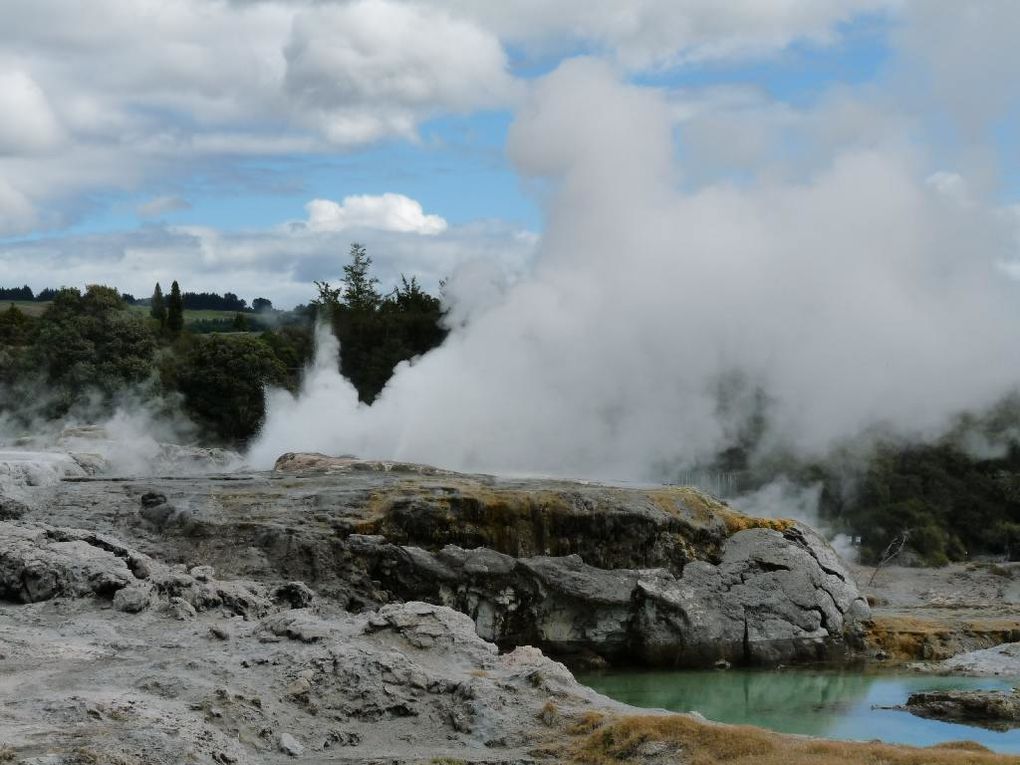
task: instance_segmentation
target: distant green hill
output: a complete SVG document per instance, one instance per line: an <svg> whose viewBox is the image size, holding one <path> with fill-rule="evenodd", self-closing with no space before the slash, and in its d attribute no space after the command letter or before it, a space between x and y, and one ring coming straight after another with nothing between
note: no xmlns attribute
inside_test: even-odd
<svg viewBox="0 0 1020 765"><path fill-rule="evenodd" d="M234 320L236 311L204 310L196 310L184 309L184 319L186 324L206 320ZM51 303L47 301L0 301L0 309L5 309L12 304L27 315L37 317L41 315ZM150 308L144 305L130 305L128 309L147 316Z"/></svg>

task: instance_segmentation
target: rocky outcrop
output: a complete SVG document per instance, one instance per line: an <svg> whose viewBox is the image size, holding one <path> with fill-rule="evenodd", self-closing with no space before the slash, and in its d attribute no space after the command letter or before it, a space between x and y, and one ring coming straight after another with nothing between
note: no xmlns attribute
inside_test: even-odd
<svg viewBox="0 0 1020 765"><path fill-rule="evenodd" d="M504 648L530 644L569 660L675 666L709 666L720 660L748 665L837 658L854 646L869 610L837 556L813 531L793 521L747 517L695 489L683 487L627 488L585 483L462 475L408 464L291 454L281 457L274 473L115 481L86 480L57 487L42 512L27 517L67 526L88 527L137 540L138 547L161 558L211 564L226 576L283 581L302 580L333 601L352 611L370 610L395 601L420 600L457 609L474 619L478 634Z"/></svg>
<svg viewBox="0 0 1020 765"><path fill-rule="evenodd" d="M117 610L136 613L155 606L184 616L212 609L243 616L258 616L270 611L271 601L265 586L251 582L217 581L212 567L167 566L103 534L81 530L18 522L0 522L0 600L33 603L60 597L80 597L91 596L110 601Z"/></svg>
<svg viewBox="0 0 1020 765"><path fill-rule="evenodd" d="M431 763L444 762L530 763L559 761L558 756L535 754L552 734L560 736L567 722L594 708L607 712L625 709L578 684L566 669L530 647L503 654L477 636L472 619L451 609L422 603L390 604L376 612L356 615L317 609L290 609L247 620L213 608L183 621L155 608L132 614L97 609L98 599L88 594L25 605L0 604L0 717L4 758L31 765L74 765L89 763L155 765L311 761Z"/></svg>
<svg viewBox="0 0 1020 765"><path fill-rule="evenodd" d="M472 616L480 636L504 646L534 644L561 656L596 656L614 663L640 663L669 666L709 666L720 660L749 665L832 658L845 652L867 614L866 606L830 549L808 529L793 527L782 533L771 529L749 529L736 533L725 543L719 564L694 561L677 574L667 569L603 569L586 564L580 556L516 558L483 548L467 550L450 545L435 553L391 544L380 536L353 536L348 539L353 553L367 561L370 576L401 598L419 598L448 605Z"/></svg>
<svg viewBox="0 0 1020 765"><path fill-rule="evenodd" d="M613 744L615 761L675 762L679 756L714 762L733 749L729 734L695 717L646 713L608 700L577 683L566 668L525 642L544 644L566 653L605 651L607 659L698 664L724 655L755 662L818 655L843 646L864 608L834 555L811 531L794 523L748 519L691 490L627 490L550 482L503 482L482 477L421 474L393 466L383 469L124 480L88 479L41 487L15 519L0 522L0 758L30 765L338 762L359 763L550 763L602 760L598 747ZM784 747L811 746L814 757L826 744L756 733L751 745L780 757ZM454 520L428 524L404 501L409 496L434 519L451 506ZM857 762L871 755L840 742L839 755ZM968 754L947 753L941 763L978 762ZM616 539L582 539L587 534L612 528ZM645 730L632 748L621 730ZM454 542L481 538L487 543L470 547ZM980 762L1007 762L984 754Z"/></svg>
<svg viewBox="0 0 1020 765"><path fill-rule="evenodd" d="M1014 690L1010 692L938 690L914 693L909 696L904 709L918 716L944 721L961 723L1000 730L1006 730L1020 726L1020 691Z"/></svg>
<svg viewBox="0 0 1020 765"><path fill-rule="evenodd" d="M964 652L942 661L926 665L921 668L941 674L956 674L972 676L991 676L1020 677L1020 642L1009 642L981 650Z"/></svg>

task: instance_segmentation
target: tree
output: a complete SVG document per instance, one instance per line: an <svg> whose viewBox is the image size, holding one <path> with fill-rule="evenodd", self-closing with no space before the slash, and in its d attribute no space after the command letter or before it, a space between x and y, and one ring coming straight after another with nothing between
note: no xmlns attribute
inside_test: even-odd
<svg viewBox="0 0 1020 765"><path fill-rule="evenodd" d="M5 301L30 301L35 299L33 292L27 284L20 288L10 288L0 287L0 300Z"/></svg>
<svg viewBox="0 0 1020 765"><path fill-rule="evenodd" d="M217 334L191 338L185 349L176 356L167 358L162 369L163 385L183 393L185 410L195 420L227 442L245 441L256 433L265 415L265 386L280 385L286 379L286 369L269 346L257 337L246 334Z"/></svg>
<svg viewBox="0 0 1020 765"><path fill-rule="evenodd" d="M167 328L172 335L176 336L182 331L184 326L183 307L181 292L177 280L172 282L171 292L167 304L167 315L166 324Z"/></svg>
<svg viewBox="0 0 1020 765"><path fill-rule="evenodd" d="M150 304L150 314L152 318L158 321L161 329L166 326L167 318L167 310L160 284L157 282L154 289Z"/></svg>
<svg viewBox="0 0 1020 765"><path fill-rule="evenodd" d="M320 297L314 303L327 309L334 333L340 342L340 371L357 388L361 402L371 403L379 394L391 376L397 364L422 354L440 344L446 335L446 330L442 325L442 306L440 301L423 290L415 278L401 277L401 284L383 299L375 286L379 281L369 273L372 261L361 244L353 243L350 250L351 261L343 267L344 284L342 289L334 288L327 282L316 282Z"/></svg>
<svg viewBox="0 0 1020 765"><path fill-rule="evenodd" d="M7 310L0 313L0 345L23 345L27 340L31 319L12 303Z"/></svg>
<svg viewBox="0 0 1020 765"><path fill-rule="evenodd" d="M369 275L372 260L367 254L364 246L356 242L351 244L350 251L351 262L343 267L345 285L343 296L344 302L349 309L358 312L370 312L377 309L381 301L381 297L375 286L379 280Z"/></svg>
<svg viewBox="0 0 1020 765"><path fill-rule="evenodd" d="M128 387L144 382L152 373L156 344L154 334L137 313L128 310L115 289L91 284L82 295L77 289L66 288L59 290L47 310L38 320L38 328L25 361L24 380L39 377L50 395L50 416L61 416L75 403L89 400L95 403L94 396L98 394L107 402Z"/></svg>
<svg viewBox="0 0 1020 765"><path fill-rule="evenodd" d="M252 310L257 313L268 312L273 311L273 305L270 299L260 297L256 297L252 303Z"/></svg>
<svg viewBox="0 0 1020 765"><path fill-rule="evenodd" d="M244 332L248 331L248 324L242 313L235 313L232 323L232 329L236 332Z"/></svg>

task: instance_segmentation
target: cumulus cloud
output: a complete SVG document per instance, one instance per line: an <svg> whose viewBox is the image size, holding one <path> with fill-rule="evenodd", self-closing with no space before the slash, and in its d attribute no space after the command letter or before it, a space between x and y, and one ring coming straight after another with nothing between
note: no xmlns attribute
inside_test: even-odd
<svg viewBox="0 0 1020 765"><path fill-rule="evenodd" d="M308 212L307 228L313 231L341 231L353 228L371 229L428 235L438 234L447 228L447 222L439 215L425 214L421 204L417 201L401 194L386 193L381 195L354 195L345 197L341 203L323 199L314 199L305 206Z"/></svg>
<svg viewBox="0 0 1020 765"><path fill-rule="evenodd" d="M0 128L0 175L6 184L3 234L65 225L90 212L106 192L137 191L155 176L166 183L221 168L227 178L249 156L320 155L394 138L416 141L420 123L433 117L516 105L528 85L515 75L507 50L532 47L570 53L580 47L597 50L635 70L774 52L800 39L822 44L838 39L839 24L884 4L877 0L785 0L775 3L644 0L623 4L560 2L481 3L452 0L354 0L350 2L187 0L94 0L86 4L69 0L5 0L0 36L0 107L7 116Z"/></svg>
<svg viewBox="0 0 1020 765"><path fill-rule="evenodd" d="M43 91L27 72L16 70L0 71L0 111L4 116L0 123L0 155L32 154L52 149L59 143L62 137L62 130Z"/></svg>
<svg viewBox="0 0 1020 765"><path fill-rule="evenodd" d="M425 5L405 5L377 0L359 0L350 4L309 8L295 16L291 36L284 50L287 66L284 86L288 95L313 116L330 139L340 144L361 143L390 133L412 137L417 121L432 114L508 104L516 85L507 71L507 59L498 38L481 27Z"/></svg>
<svg viewBox="0 0 1020 765"><path fill-rule="evenodd" d="M489 306L475 305L441 348L400 369L372 407L365 407L336 380L335 367L322 363L303 396L278 395L252 457L265 465L285 450L308 449L426 461L457 468L637 478L661 477L671 469L699 464L729 445L752 410L739 405L761 389L769 402L766 444L814 454L876 426L914 435L938 433L954 412L991 403L1020 380L1018 285L1002 277L998 260L1015 249L1016 224L985 204L964 204L932 187L916 157L881 148L845 147L802 180L762 178L743 184L713 182L687 191L677 184L672 105L658 91L623 84L604 64L571 60L538 84L511 131L510 154L523 173L541 176L552 185L548 223L530 273L512 284L489 289Z"/></svg>
<svg viewBox="0 0 1020 765"><path fill-rule="evenodd" d="M508 105L517 89L499 39L475 23L429 5L406 5L390 0L361 0L333 7L309 2L232 3L221 0L97 0L87 5L66 0L8 0L0 30L0 108L6 116L0 128L0 175L6 184L2 234L19 233L32 226L61 226L90 210L92 191L134 190L156 175L165 182L236 164L251 155L325 154L393 137L415 140L419 122L437 115ZM48 211L46 215L13 213L15 195L20 207Z"/></svg>

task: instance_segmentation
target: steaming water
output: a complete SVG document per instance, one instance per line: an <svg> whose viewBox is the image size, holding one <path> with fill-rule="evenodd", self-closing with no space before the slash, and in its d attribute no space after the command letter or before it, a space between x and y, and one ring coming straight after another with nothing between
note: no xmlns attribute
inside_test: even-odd
<svg viewBox="0 0 1020 765"><path fill-rule="evenodd" d="M892 743L925 746L953 740L974 740L998 752L1020 753L1020 729L1004 732L924 719L903 711L879 708L904 704L910 692L935 689L974 689L1007 690L1018 682L994 678L934 677L911 674L865 674L841 671L738 671L644 672L611 672L578 677L581 681L609 697L640 707L699 712L712 721L759 726L782 732L849 740L881 740Z"/></svg>

